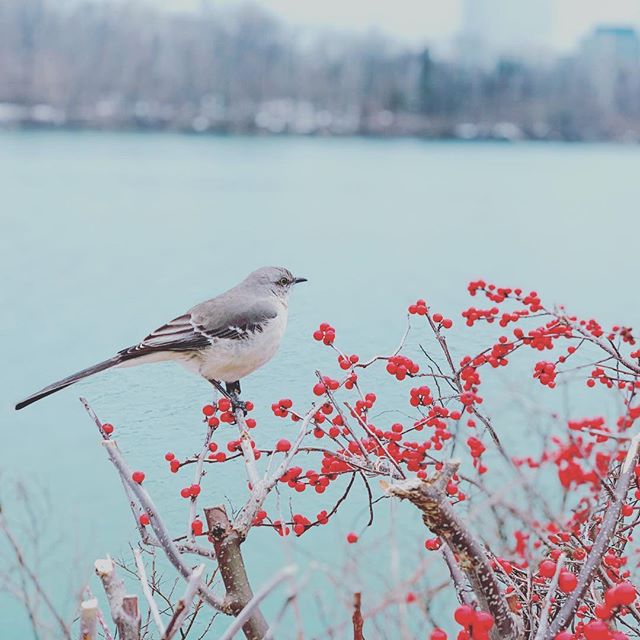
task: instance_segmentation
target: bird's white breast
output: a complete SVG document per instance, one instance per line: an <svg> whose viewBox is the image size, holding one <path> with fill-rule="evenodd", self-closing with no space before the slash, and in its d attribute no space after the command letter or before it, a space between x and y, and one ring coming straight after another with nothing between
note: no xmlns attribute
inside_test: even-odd
<svg viewBox="0 0 640 640"><path fill-rule="evenodd" d="M279 311L276 317L265 322L262 331L249 332L247 336L241 339L216 338L211 346L196 353L190 354L182 359L182 363L188 368L195 371L207 379L213 379L225 382L234 382L248 375L266 363L276 354L285 330L287 322L287 309L284 304L279 306Z"/></svg>

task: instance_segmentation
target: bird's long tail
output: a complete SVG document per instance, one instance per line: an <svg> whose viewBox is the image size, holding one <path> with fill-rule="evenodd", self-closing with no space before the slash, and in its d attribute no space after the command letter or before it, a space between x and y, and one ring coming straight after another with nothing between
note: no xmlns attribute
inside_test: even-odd
<svg viewBox="0 0 640 640"><path fill-rule="evenodd" d="M76 373L52 384L29 396L15 405L15 409L19 410L39 400L71 385L80 380L102 371L106 370L119 364L123 361L122 355L118 355Z"/></svg>

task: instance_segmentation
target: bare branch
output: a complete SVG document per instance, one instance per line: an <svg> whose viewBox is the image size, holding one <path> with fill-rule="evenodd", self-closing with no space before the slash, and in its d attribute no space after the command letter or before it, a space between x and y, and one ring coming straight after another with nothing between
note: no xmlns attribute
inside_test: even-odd
<svg viewBox="0 0 640 640"><path fill-rule="evenodd" d="M364 640L363 630L364 622L361 606L361 592L355 592L353 598L353 609L354 609L352 617L353 627L353 636L354 640Z"/></svg>
<svg viewBox="0 0 640 640"><path fill-rule="evenodd" d="M98 602L96 598L90 598L90 599L82 601L80 605L80 640L95 640L97 631L98 606Z"/></svg>
<svg viewBox="0 0 640 640"><path fill-rule="evenodd" d="M208 526L210 539L214 547L222 579L226 589L229 609L233 615L238 616L253 598L253 594L246 571L240 547L243 539L239 532L234 528L229 520L224 505L203 510ZM260 611L256 606L251 612L250 616L242 626L245 635L248 640L262 640L268 629L268 624Z"/></svg>
<svg viewBox="0 0 640 640"><path fill-rule="evenodd" d="M383 487L390 495L409 500L422 512L425 525L434 533L442 538L457 556L460 567L467 577L482 609L492 614L496 622L491 638L497 640L515 640L518 636L518 625L508 606L485 551L453 508L444 490L443 481L454 474L459 464L455 462L449 462L444 465L443 473L433 479L424 481L417 478L392 484L383 482Z"/></svg>
<svg viewBox="0 0 640 640"><path fill-rule="evenodd" d="M116 468L122 479L129 487L142 508L149 516L150 524L156 535L159 544L163 549L167 557L184 579L188 581L191 577L192 570L182 559L181 555L159 515L157 510L149 495L142 485L132 481L131 472L117 446L116 442L109 437L104 431L101 422L85 398L81 398L81 402L103 435L103 443L110 459ZM199 591L205 601L214 608L225 613L230 613L229 605L218 597L205 585L201 582L199 586Z"/></svg>
<svg viewBox="0 0 640 640"><path fill-rule="evenodd" d="M165 633L165 627L160 615L158 608L150 588L141 554L139 549L134 549L134 556L137 570L137 574L141 583L142 589L148 604L151 615L154 621L154 623L161 635Z"/></svg>
<svg viewBox="0 0 640 640"><path fill-rule="evenodd" d="M296 571L295 567L289 566L280 571L265 585L257 592L238 615L234 621L227 630L220 638L220 640L229 640L244 627L245 623L250 620L255 611L263 600L284 581L289 579Z"/></svg>
<svg viewBox="0 0 640 640"><path fill-rule="evenodd" d="M117 577L114 564L111 557L95 561L95 570L102 583L110 608L111 616L118 630L119 637L123 640L140 640L140 617L137 605L137 598L126 594L124 582Z"/></svg>
<svg viewBox="0 0 640 640"><path fill-rule="evenodd" d="M614 496L607 509L600 528L589 554L578 575L577 585L565 602L544 636L544 640L550 640L567 627L574 617L577 606L584 594L588 589L602 562L616 528L620 521L620 512L634 474L634 468L638 455L638 451L640 444L640 434L636 434L632 440L615 486Z"/></svg>
<svg viewBox="0 0 640 640"><path fill-rule="evenodd" d="M162 640L170 640L181 628L189 612L193 599L196 594L201 577L204 571L204 565L201 565L192 571L192 575L189 581L184 595L177 603L174 614L168 625L162 637Z"/></svg>

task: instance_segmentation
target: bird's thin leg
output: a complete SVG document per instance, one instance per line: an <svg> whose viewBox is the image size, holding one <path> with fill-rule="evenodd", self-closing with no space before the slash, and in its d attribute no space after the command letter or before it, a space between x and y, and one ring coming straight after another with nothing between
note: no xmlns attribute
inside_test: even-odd
<svg viewBox="0 0 640 640"><path fill-rule="evenodd" d="M225 389L220 382L214 379L211 379L207 381L209 381L223 397L225 397L231 400L231 397L227 390L225 390Z"/></svg>
<svg viewBox="0 0 640 640"><path fill-rule="evenodd" d="M240 396L241 390L239 381L225 383L226 388L226 392L227 397L231 400L234 410L239 409L243 411L246 416L247 413L246 406L244 402L240 400Z"/></svg>

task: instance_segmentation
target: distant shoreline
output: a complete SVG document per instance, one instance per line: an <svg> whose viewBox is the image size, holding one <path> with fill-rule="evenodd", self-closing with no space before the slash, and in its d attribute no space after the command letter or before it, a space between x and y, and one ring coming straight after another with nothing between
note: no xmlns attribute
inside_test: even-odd
<svg viewBox="0 0 640 640"><path fill-rule="evenodd" d="M382 132L359 131L342 133L314 132L307 133L292 131L274 132L246 129L231 130L225 129L213 129L202 131L179 127L121 126L75 125L71 124L59 125L45 125L38 123L24 123L8 126L0 123L0 133L33 132L143 134L172 134L188 137L247 138L325 139L401 140L411 140L429 142L486 143L513 144L521 143L562 144L612 144L630 146L640 144L640 136L618 137L569 138L557 137L539 137L522 135L517 137L512 137L493 135L480 135L473 137L463 137L452 134L430 135L415 133L406 133L390 131Z"/></svg>

